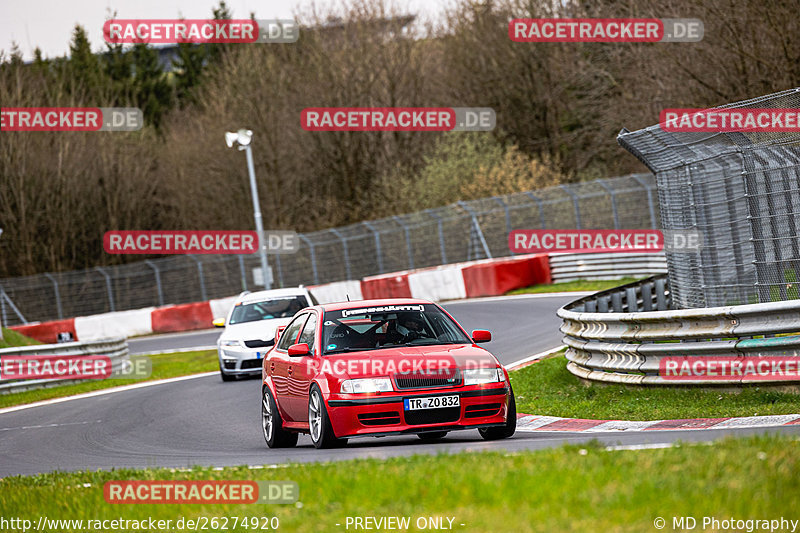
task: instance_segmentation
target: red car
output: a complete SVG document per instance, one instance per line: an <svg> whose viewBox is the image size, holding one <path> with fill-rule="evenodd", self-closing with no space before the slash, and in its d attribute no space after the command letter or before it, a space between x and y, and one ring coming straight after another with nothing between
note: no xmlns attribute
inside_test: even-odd
<svg viewBox="0 0 800 533"><path fill-rule="evenodd" d="M415 298L344 302L310 307L300 311L279 335L275 347L265 356L262 371L262 429L269 448L295 446L299 433L309 433L316 448L332 447L345 444L350 437L416 434L424 440L438 440L453 430L477 428L484 439L500 439L512 436L516 428L516 410L514 396L505 369L491 353L476 344L491 341L491 332L476 329L470 336L441 306Z"/></svg>

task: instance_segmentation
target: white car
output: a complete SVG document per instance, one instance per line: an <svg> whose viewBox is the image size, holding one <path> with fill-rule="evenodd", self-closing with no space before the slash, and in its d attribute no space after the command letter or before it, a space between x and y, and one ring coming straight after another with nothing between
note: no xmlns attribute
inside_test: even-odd
<svg viewBox="0 0 800 533"><path fill-rule="evenodd" d="M226 328L217 341L220 373L223 381L231 381L240 376L260 375L262 361L266 353L274 344L275 333L278 327L287 325L298 311L318 303L308 289L302 287L242 293L234 303L227 317L214 319L214 326Z"/></svg>

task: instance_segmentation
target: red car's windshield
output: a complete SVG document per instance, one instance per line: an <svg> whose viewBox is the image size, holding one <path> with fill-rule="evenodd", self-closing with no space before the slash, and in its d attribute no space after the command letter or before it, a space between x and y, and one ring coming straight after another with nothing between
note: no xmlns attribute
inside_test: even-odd
<svg viewBox="0 0 800 533"><path fill-rule="evenodd" d="M402 346L409 346L472 343L469 339L448 315L432 304L413 304L411 305L390 305L347 309L325 312L323 326L324 354L328 354L352 351L374 350Z"/></svg>

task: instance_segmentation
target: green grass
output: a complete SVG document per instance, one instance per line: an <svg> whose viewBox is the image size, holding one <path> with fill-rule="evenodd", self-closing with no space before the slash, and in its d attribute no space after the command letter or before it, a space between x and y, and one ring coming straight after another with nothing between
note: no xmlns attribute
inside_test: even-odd
<svg viewBox="0 0 800 533"><path fill-rule="evenodd" d="M554 292L593 291L599 291L616 287L637 281L638 278L623 278L615 280L580 280L549 284L542 284L513 290L505 294L508 295L549 293Z"/></svg>
<svg viewBox="0 0 800 533"><path fill-rule="evenodd" d="M800 489L800 449L794 439L773 435L724 440L712 445L682 445L674 448L633 451L610 451L593 444L510 454L497 452L446 454L314 464L295 464L280 468L254 470L243 467L215 470L200 467L187 472L164 469L50 474L0 479L0 516L37 520L42 514L50 519L169 519L207 517L279 517L281 531L301 532L344 531L347 516L410 516L414 522L419 516L455 517L453 530L469 532L596 531L655 531L653 524L657 516L667 519L671 531L672 517L694 516L700 529L702 516L773 519L792 515ZM291 480L298 483L301 505L108 505L102 496L105 481L126 479L261 480ZM264 449L264 459L268 461L271 453Z"/></svg>
<svg viewBox="0 0 800 533"><path fill-rule="evenodd" d="M150 380L162 379L217 370L218 366L217 354L215 350L205 350L201 351L161 354L148 356L152 362L152 374ZM145 380L125 379L108 379L106 380L88 380L82 383L8 394L0 395L0 408L31 403L43 400L68 396L97 390L140 382ZM130 356L134 358L138 356Z"/></svg>
<svg viewBox="0 0 800 533"><path fill-rule="evenodd" d="M533 414L575 418L637 420L652 420L686 418L723 417L789 414L800 413L800 395L768 388L748 386L736 392L726 392L721 390L672 387L651 387L595 384L587 385L566 370L566 358L559 356L546 359L511 373L511 382L516 395L518 412Z"/></svg>
<svg viewBox="0 0 800 533"><path fill-rule="evenodd" d="M2 339L0 339L0 349L5 348L35 345L41 344L40 342L8 328L2 328Z"/></svg>

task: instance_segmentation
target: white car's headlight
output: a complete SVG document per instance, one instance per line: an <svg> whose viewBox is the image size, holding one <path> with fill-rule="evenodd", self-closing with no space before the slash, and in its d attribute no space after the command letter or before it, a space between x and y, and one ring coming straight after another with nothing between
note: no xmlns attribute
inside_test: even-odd
<svg viewBox="0 0 800 533"><path fill-rule="evenodd" d="M385 392L393 390L390 379L386 378L367 378L365 379L353 379L343 381L341 385L341 393L364 393Z"/></svg>
<svg viewBox="0 0 800 533"><path fill-rule="evenodd" d="M505 376L503 368L498 367L496 368L489 368L467 369L463 371L464 381L464 385L473 385L495 383L505 381Z"/></svg>
<svg viewBox="0 0 800 533"><path fill-rule="evenodd" d="M240 341L238 340L221 340L220 343L221 346L232 347L240 347L242 346Z"/></svg>

